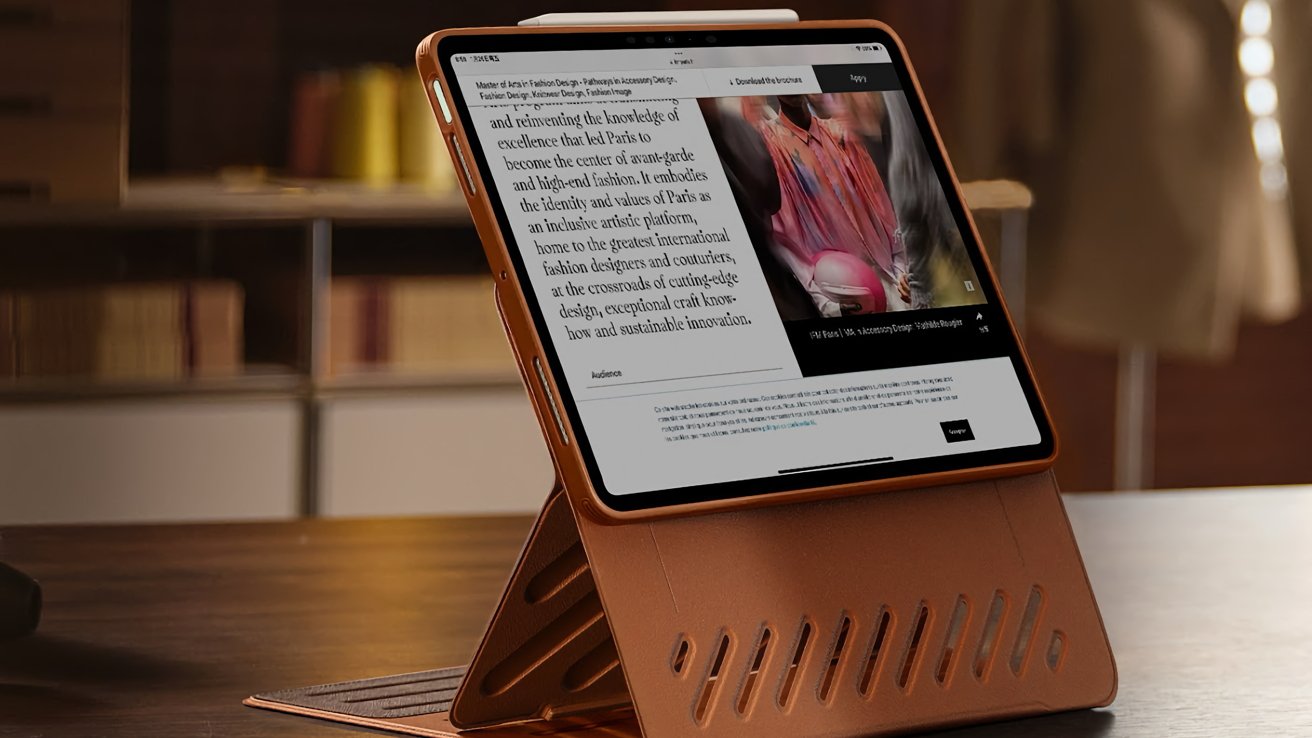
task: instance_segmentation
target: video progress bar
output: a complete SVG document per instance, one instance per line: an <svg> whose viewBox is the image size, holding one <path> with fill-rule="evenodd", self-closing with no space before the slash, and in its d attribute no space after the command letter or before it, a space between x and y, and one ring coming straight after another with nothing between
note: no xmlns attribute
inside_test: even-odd
<svg viewBox="0 0 1312 738"><path fill-rule="evenodd" d="M876 464L885 462L892 461L895 457L887 456L877 458L812 466L794 468L779 470L777 474L788 474L834 468Z"/></svg>

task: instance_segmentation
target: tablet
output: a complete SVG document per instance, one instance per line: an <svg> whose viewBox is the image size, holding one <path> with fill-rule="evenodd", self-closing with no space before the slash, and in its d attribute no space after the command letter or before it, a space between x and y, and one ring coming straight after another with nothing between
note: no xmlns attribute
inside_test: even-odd
<svg viewBox="0 0 1312 738"><path fill-rule="evenodd" d="M586 495L604 513L622 516L714 509L969 479L1041 469L1056 455L1054 435L1028 365L902 47L886 26L859 22L760 27L678 27L574 29L476 29L438 33L420 46L420 69L455 157L508 312L524 315L525 336L510 330L563 475L587 481Z"/></svg>

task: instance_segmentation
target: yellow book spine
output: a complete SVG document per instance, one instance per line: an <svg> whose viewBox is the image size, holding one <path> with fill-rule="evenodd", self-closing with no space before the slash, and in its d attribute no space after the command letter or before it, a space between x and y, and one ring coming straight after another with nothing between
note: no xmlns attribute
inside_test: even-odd
<svg viewBox="0 0 1312 738"><path fill-rule="evenodd" d="M397 120L398 69L384 65L368 65L347 73L344 77L337 103L334 131L334 174L339 177L360 180L371 185L382 186L396 181L398 165Z"/></svg>

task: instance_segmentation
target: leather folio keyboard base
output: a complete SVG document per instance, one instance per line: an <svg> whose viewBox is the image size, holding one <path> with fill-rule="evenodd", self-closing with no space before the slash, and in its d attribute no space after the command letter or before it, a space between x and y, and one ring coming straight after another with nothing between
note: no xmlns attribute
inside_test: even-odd
<svg viewBox="0 0 1312 738"><path fill-rule="evenodd" d="M309 709L384 720L448 711L466 670L465 665L440 669L277 691L256 695L256 699L286 704Z"/></svg>

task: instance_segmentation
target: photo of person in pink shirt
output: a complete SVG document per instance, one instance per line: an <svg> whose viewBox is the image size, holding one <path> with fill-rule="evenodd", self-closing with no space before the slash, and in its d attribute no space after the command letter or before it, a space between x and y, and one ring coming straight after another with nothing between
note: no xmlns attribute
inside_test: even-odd
<svg viewBox="0 0 1312 738"><path fill-rule="evenodd" d="M927 153L906 113L901 91L703 99L698 101L783 321L870 315L980 303L984 297L968 287L979 283Z"/></svg>
<svg viewBox="0 0 1312 738"><path fill-rule="evenodd" d="M776 249L811 293L822 315L828 316L905 309L910 304L906 254L898 230L897 218L885 184L863 143L840 119L819 116L808 96L778 96L778 115L763 118L759 126L780 182L780 207L771 220ZM864 272L862 264L874 272L877 282Z"/></svg>

